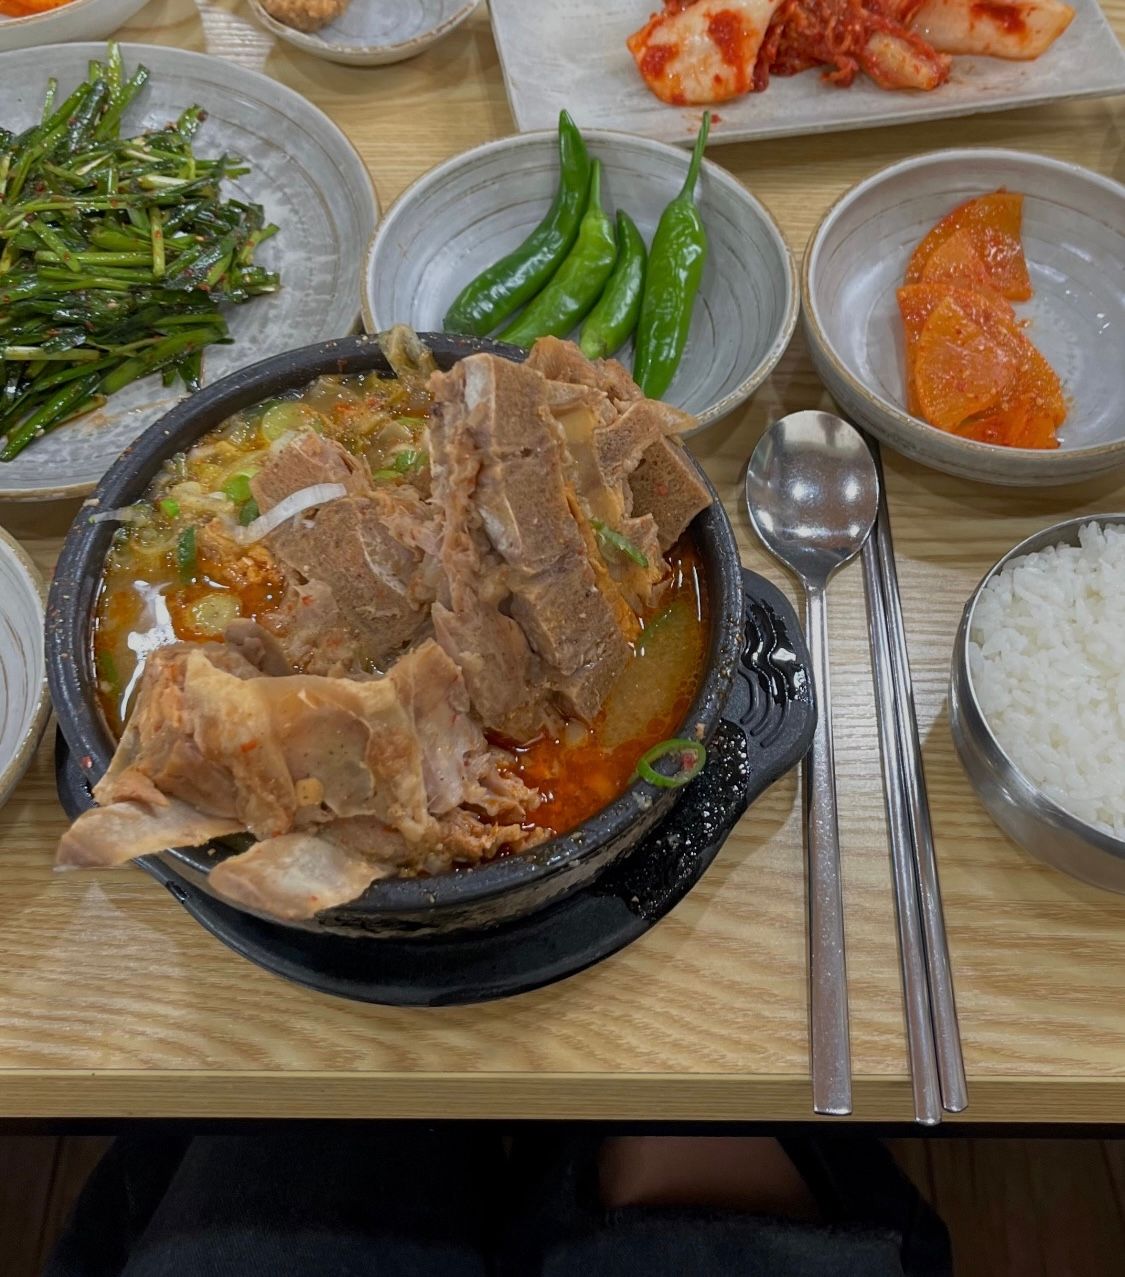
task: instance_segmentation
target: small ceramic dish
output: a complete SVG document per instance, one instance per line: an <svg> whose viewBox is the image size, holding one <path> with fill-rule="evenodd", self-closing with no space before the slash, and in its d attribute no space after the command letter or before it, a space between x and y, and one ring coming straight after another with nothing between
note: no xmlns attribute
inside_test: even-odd
<svg viewBox="0 0 1125 1277"><path fill-rule="evenodd" d="M558 183L557 133L553 130L508 137L467 151L429 171L400 196L372 240L364 274L363 317L369 332L405 322L419 330L442 330L445 312L465 284L524 240L548 210ZM697 416L700 428L715 422L749 399L776 365L790 341L799 310L796 274L787 243L769 211L723 168L705 160L698 198L709 241L709 251L684 358L665 399ZM602 193L606 210L627 209L649 244L664 208L683 185L690 156L678 147L622 133L584 129L589 154L603 162ZM618 356L629 367L633 348L629 343Z"/></svg>
<svg viewBox="0 0 1125 1277"><path fill-rule="evenodd" d="M142 63L152 75L123 118L126 135L162 127L194 102L208 113L196 141L199 156L240 155L249 171L224 185L226 196L259 203L281 231L263 244L255 260L282 275L277 293L226 310L233 344L211 346L203 356L203 380L206 385L247 364L311 341L334 338L355 325L363 253L377 222L380 208L368 170L354 146L332 121L298 93L267 76L241 68L234 76L229 61L178 48L125 44L121 49L128 73ZM89 493L119 454L184 395L180 387L162 387L159 376L138 380L112 396L103 407L50 433L0 468L0 498L18 500L71 498ZM104 43L50 45L0 56L0 122L17 132L39 119L48 77L57 78L61 96L86 76L90 60L105 58Z"/></svg>
<svg viewBox="0 0 1125 1277"><path fill-rule="evenodd" d="M1058 523L1027 538L997 562L982 579L966 605L955 642L951 669L950 724L955 746L974 789L998 826L1029 853L1058 869L1095 886L1125 893L1125 841L1087 823L1050 798L1021 771L991 730L975 690L969 657L969 643L977 603L985 586L1014 560L1053 545L1077 545L1079 530L1090 523L1125 525L1125 514L1088 515Z"/></svg>
<svg viewBox="0 0 1125 1277"><path fill-rule="evenodd" d="M1045 157L1000 149L970 148L935 152L899 162L856 185L829 209L810 239L803 262L802 287L806 329L815 367L832 395L848 414L886 443L923 464L974 480L1007 485L1049 485L1083 480L1125 463L1125 363L1120 356L1125 324L1125 187L1083 168ZM963 201L1001 187L1023 193L1023 241L1034 290L1033 299L1015 306L1029 336L1060 376L1070 409L1055 450L1009 448L958 437L910 415L905 408L904 338L895 295L915 246L940 218Z"/></svg>
<svg viewBox="0 0 1125 1277"><path fill-rule="evenodd" d="M268 13L259 0L250 0L250 5L259 21L278 38L304 51L335 63L357 66L385 65L412 58L449 34L467 20L479 6L481 0L352 0L340 16L315 33L302 32L279 21Z"/></svg>
<svg viewBox="0 0 1125 1277"><path fill-rule="evenodd" d="M44 586L40 574L22 547L4 530L0 528L0 807L5 802L29 765L49 716L50 704L47 691L44 652Z"/></svg>
<svg viewBox="0 0 1125 1277"><path fill-rule="evenodd" d="M147 0L71 0L66 5L41 13L18 17L0 16L0 52L65 41L101 40L112 34L144 5Z"/></svg>

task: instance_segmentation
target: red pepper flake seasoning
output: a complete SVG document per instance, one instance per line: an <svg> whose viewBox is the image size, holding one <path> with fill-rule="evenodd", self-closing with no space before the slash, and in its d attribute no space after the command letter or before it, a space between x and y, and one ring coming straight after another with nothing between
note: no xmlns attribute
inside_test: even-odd
<svg viewBox="0 0 1125 1277"><path fill-rule="evenodd" d="M975 17L983 18L999 29L1013 35L1023 34L1027 28L1025 19L1017 6L991 0L977 0L971 6L971 14Z"/></svg>

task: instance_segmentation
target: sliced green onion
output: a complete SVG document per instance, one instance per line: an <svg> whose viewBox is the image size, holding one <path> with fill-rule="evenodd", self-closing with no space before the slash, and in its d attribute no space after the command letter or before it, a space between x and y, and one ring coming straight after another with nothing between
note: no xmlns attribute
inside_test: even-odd
<svg viewBox="0 0 1125 1277"><path fill-rule="evenodd" d="M258 504L252 497L242 505L238 515L238 521L241 526L248 526L261 515Z"/></svg>
<svg viewBox="0 0 1125 1277"><path fill-rule="evenodd" d="M109 651L104 650L98 653L96 660L97 669L101 680L109 684L113 687L117 686L119 679L116 663L113 656Z"/></svg>
<svg viewBox="0 0 1125 1277"><path fill-rule="evenodd" d="M231 475L222 486L222 491L231 501L241 506L251 499L250 476L242 472Z"/></svg>
<svg viewBox="0 0 1125 1277"><path fill-rule="evenodd" d="M186 585L193 580L196 574L197 559L196 530L194 526L189 526L182 531L177 541L176 550L176 558L179 575L182 582Z"/></svg>
<svg viewBox="0 0 1125 1277"><path fill-rule="evenodd" d="M686 784L697 776L704 766L707 755L705 747L700 743L681 738L671 738L656 745L643 754L636 765L635 774L650 784L662 788L677 788ZM680 766L678 771L670 776L656 770L654 764L662 759L678 754Z"/></svg>
<svg viewBox="0 0 1125 1277"><path fill-rule="evenodd" d="M649 559L630 540L600 520L591 520L591 525L594 529L599 541L603 548L609 548L623 555L638 565L645 568L649 568Z"/></svg>
<svg viewBox="0 0 1125 1277"><path fill-rule="evenodd" d="M158 505L161 512L169 519L175 519L180 513L181 508L179 502L173 499L167 498L159 500Z"/></svg>
<svg viewBox="0 0 1125 1277"><path fill-rule="evenodd" d="M411 449L404 449L395 455L393 463L393 469L400 474L405 474L415 470L422 469L428 460L427 454L423 451Z"/></svg>

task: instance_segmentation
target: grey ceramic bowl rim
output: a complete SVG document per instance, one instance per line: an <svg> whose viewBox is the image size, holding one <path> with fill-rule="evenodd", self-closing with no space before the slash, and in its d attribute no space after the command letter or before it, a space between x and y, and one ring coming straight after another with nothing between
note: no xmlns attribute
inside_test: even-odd
<svg viewBox="0 0 1125 1277"><path fill-rule="evenodd" d="M0 807L4 804L25 772L37 747L50 713L51 703L49 698L46 667L45 662L40 674L37 693L31 715L14 753L6 762L0 761ZM9 554L25 573L39 600L39 616L41 627L45 613L46 587L42 575L24 548L10 533L0 526L0 554Z"/></svg>
<svg viewBox="0 0 1125 1277"><path fill-rule="evenodd" d="M961 689L968 704L962 708L972 715L972 730L979 729L980 738L975 742L1009 795L1017 805L1044 822L1080 838L1099 851L1125 862L1125 842L1092 826L1043 793L1020 769L997 739L979 702L973 680L968 650L975 609L984 587L1008 565L1018 558L1065 541L1068 535L1089 524L1125 526L1125 513L1117 514L1090 514L1061 521L1030 535L1011 549L984 574L966 603L957 635L951 674L951 701ZM971 783L977 788L976 778L970 773Z"/></svg>
<svg viewBox="0 0 1125 1277"><path fill-rule="evenodd" d="M981 442L944 432L886 400L857 378L840 358L821 325L810 281L812 260L831 222L854 200L899 174L960 157L987 157L1079 176L1100 186L1120 200L1125 218L1125 186L1082 166L1043 155L1003 148L981 146L939 149L903 159L881 169L851 186L830 205L818 222L806 245L801 266L801 298L805 323L812 341L839 379L847 385L853 394L910 435L931 440L940 434L949 450L961 453L965 461L991 462L1008 455L1049 468L1054 458L1106 458L1125 453L1125 435L1111 442L1064 449L1028 449Z"/></svg>
<svg viewBox="0 0 1125 1277"><path fill-rule="evenodd" d="M329 52L345 56L351 55L357 58L374 54L383 55L408 51L417 45L419 52L451 32L466 21L480 5L483 0L466 0L452 16L436 26L407 40L383 44L341 43L324 39L316 32L304 32L280 22L266 11L260 0L250 0L250 5L256 17L271 31L286 42L315 56L326 57Z"/></svg>
<svg viewBox="0 0 1125 1277"><path fill-rule="evenodd" d="M277 355L233 372L180 402L139 436L102 477L94 496L85 501L65 537L47 602L45 652L47 675L59 726L83 773L104 774L117 743L96 701L88 642L91 617L73 591L96 585L116 527L108 523L90 524L88 516L98 508L112 509L138 498L175 447L203 436L196 423L221 407L224 416L267 397L280 380L305 385L325 371L343 371L349 359L381 354L373 336L360 335L319 343ZM582 824L523 855L497 859L480 866L427 879L389 878L374 882L364 895L365 911L386 917L485 902L565 870L628 832L654 807L672 808L682 790L655 787L638 778ZM712 496L712 503L692 524L705 559L710 538L715 558L708 575L711 632L700 685L684 719L683 732L701 730L704 745L717 727L734 679L743 643L745 627L741 564L734 532L719 496L697 460L690 461ZM455 360L483 351L520 361L526 352L494 340L422 332L440 358L456 347ZM190 851L168 850L194 868Z"/></svg>
<svg viewBox="0 0 1125 1277"><path fill-rule="evenodd" d="M800 314L800 293L794 254L780 226L768 208L725 168L705 156L703 169L710 177L729 188L752 208L777 248L785 268L785 306L781 322L765 355L738 386L695 417L698 425L683 435L689 438L720 420L753 395L773 371L789 346ZM391 223L395 212L439 176L498 151L533 145L557 138L556 130L551 129L506 135L460 153L432 167L409 184L392 203L376 227L367 250L361 280L361 308L363 325L367 332L378 332L381 325L373 310L369 296L368 281L372 277L374 257L381 245L384 229ZM583 139L609 145L625 143L676 154L687 159L687 152L683 147L619 130L583 128Z"/></svg>

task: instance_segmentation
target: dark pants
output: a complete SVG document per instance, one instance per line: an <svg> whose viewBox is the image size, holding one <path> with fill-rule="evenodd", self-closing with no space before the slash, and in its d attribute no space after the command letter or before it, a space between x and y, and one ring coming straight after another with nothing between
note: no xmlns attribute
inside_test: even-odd
<svg viewBox="0 0 1125 1277"><path fill-rule="evenodd" d="M817 1198L825 1223L816 1226L724 1212L635 1209L606 1213L597 1201L596 1139L565 1137L518 1140L509 1158L498 1138L452 1128L426 1129L413 1126L392 1131L288 1128L283 1134L178 1139L131 1137L118 1140L94 1172L43 1277L432 1277L726 1277L942 1277L952 1271L945 1230L877 1143L859 1140L783 1142Z"/></svg>

